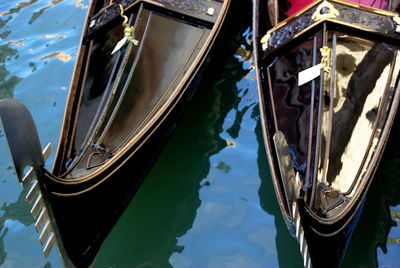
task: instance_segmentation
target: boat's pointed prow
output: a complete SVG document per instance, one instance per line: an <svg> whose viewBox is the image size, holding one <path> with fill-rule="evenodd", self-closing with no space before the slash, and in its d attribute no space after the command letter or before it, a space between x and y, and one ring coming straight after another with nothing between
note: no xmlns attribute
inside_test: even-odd
<svg viewBox="0 0 400 268"><path fill-rule="evenodd" d="M24 169L27 167L31 167L37 169L44 166L44 160L41 146L37 131L32 116L23 104L13 99L0 100L0 116L9 146L16 172L21 183L24 176Z"/></svg>
<svg viewBox="0 0 400 268"><path fill-rule="evenodd" d="M0 101L0 117L3 123L19 180L28 191L27 200L33 205L31 213L37 221L35 225L40 232L39 240L43 244L45 256L49 253L52 245L56 244L67 267L90 267L103 242L137 191L180 117L185 105L193 95L197 82L203 79L200 73L211 52L216 53L214 46L232 0L125 0L121 1L92 1L84 27L65 111L61 132L52 172L45 170L44 163L47 153L42 150L32 117L23 105L13 100Z"/></svg>

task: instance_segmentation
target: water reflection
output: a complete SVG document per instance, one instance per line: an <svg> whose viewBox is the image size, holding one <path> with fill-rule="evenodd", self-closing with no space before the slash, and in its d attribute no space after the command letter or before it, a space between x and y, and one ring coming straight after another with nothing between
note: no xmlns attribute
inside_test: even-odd
<svg viewBox="0 0 400 268"><path fill-rule="evenodd" d="M19 82L23 79L17 76L13 76L9 77L9 70L8 72L4 65L0 65L0 89L1 87L0 95L0 99L7 98L12 98L14 89ZM1 63L1 58L0 61Z"/></svg>
<svg viewBox="0 0 400 268"><path fill-rule="evenodd" d="M17 221L21 223L26 227L34 223L34 221L30 213L30 208L25 201L26 192L22 191L17 201L14 203L9 204L5 203L0 207L4 214L0 217L0 265L4 263L6 259L7 253L4 246L4 240L9 230L6 226L7 222L13 221Z"/></svg>
<svg viewBox="0 0 400 268"><path fill-rule="evenodd" d="M75 58L83 20L86 14L86 10L78 7L70 1L62 1L34 0L28 1L15 0L11 1L1 1L0 6L0 99L13 97L24 103L32 113L38 127L42 143L49 142L56 146L63 113L67 90ZM18 183L6 143L1 124L0 126L0 267L63 267L56 251L52 252L49 259L45 259L42 253L42 247L38 240L38 235L33 224L33 220L29 213L30 207L25 200L26 193ZM48 163L51 167L52 158ZM88 1L82 1L87 5Z"/></svg>
<svg viewBox="0 0 400 268"><path fill-rule="evenodd" d="M48 9L65 0L52 0L50 4L51 5L48 5L39 9L39 10L33 13L32 16L28 22L28 24L31 24L37 19ZM36 0L32 0L34 1Z"/></svg>
<svg viewBox="0 0 400 268"><path fill-rule="evenodd" d="M174 255L182 253L185 249L178 241L177 237L184 237L193 225L202 202L199 193L201 189L213 187L213 183L205 179L212 168L210 158L224 149L232 148L233 141L228 142L220 136L226 115L236 106L240 100L236 83L248 72L242 68L242 64L237 58L233 57L234 52L243 40L241 34L232 37L232 33L240 31L239 27L232 27L232 32L225 33L229 39L223 42L224 49L219 51L218 56L202 75L202 81L198 85L198 92L191 101L173 136L139 191L103 246L94 267L159 267L178 266L182 259ZM228 173L231 169L230 165L221 161L216 168Z"/></svg>
<svg viewBox="0 0 400 268"><path fill-rule="evenodd" d="M5 61L7 57L13 56L17 54L17 50L10 47L10 42L0 46L0 99L5 98L11 98L13 95L13 91L16 85L21 81L20 77L14 75L9 77L10 72L6 69L5 65ZM8 19L4 19L4 20L0 18L0 31L3 31L0 34L0 38L3 40L7 38L12 31L8 30L4 31L3 29L11 19L11 17L6 18Z"/></svg>
<svg viewBox="0 0 400 268"><path fill-rule="evenodd" d="M4 5L0 6L2 12L0 12L0 16L6 16L11 15L15 13L17 13L21 11L21 9L28 7L38 2L38 0L33 0L29 1L26 1L20 2L17 4L18 1L7 1L7 3L1 3ZM8 10L6 9L10 10L8 12L4 12L4 10ZM11 17L8 18L11 19Z"/></svg>
<svg viewBox="0 0 400 268"><path fill-rule="evenodd" d="M398 267L400 263L399 255L400 249L398 243L400 236L400 218L395 216L399 214L400 208L400 177L399 173L400 153L397 140L400 134L400 116L397 116L396 120L393 126L391 134L380 164L367 196L366 202L357 227L354 233L347 253L344 260L343 267Z"/></svg>
<svg viewBox="0 0 400 268"><path fill-rule="evenodd" d="M4 242L9 230L5 225L8 220L20 220L21 223L24 222L26 227L32 224L33 220L29 213L29 209L26 209L26 203L23 198L24 195L21 193L18 199L15 203L8 204L4 202L9 196L3 195L4 197L0 199L0 212L2 212L0 215L0 265L5 263L7 255ZM6 69L5 62L7 58L17 54L17 50L11 48L10 46L13 42L8 42L0 47L0 99L13 97L14 87L21 81L21 77L13 76L9 77L10 72ZM7 187L3 186L7 182L6 178L11 175L12 178L13 174L13 168L9 162L6 166L2 165L2 170L0 171L1 185L3 189ZM11 17L4 19L0 19L0 31L2 31L11 19ZM7 38L12 31L8 31L1 32L0 37L3 40ZM0 138L3 144L5 139L2 128L0 131ZM19 215L23 215L23 217L18 217Z"/></svg>
<svg viewBox="0 0 400 268"><path fill-rule="evenodd" d="M290 267L303 267L302 259L300 254L298 242L290 235L283 218L277 200L272 182L270 171L268 167L268 161L265 149L260 119L258 117L257 126L255 130L259 146L258 149L258 157L257 161L259 170L259 175L261 180L261 184L259 189L260 203L263 209L269 214L273 215L275 218L276 233L275 240L277 251L279 266L283 268Z"/></svg>

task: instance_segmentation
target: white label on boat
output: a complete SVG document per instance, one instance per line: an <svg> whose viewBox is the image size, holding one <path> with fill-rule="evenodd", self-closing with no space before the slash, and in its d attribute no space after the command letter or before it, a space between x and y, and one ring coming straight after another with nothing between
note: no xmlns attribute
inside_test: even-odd
<svg viewBox="0 0 400 268"><path fill-rule="evenodd" d="M210 7L207 9L207 13L209 16L213 16L215 11L216 10L212 7Z"/></svg>
<svg viewBox="0 0 400 268"><path fill-rule="evenodd" d="M323 68L321 63L316 65L302 71L298 73L298 86L301 86L311 81L319 76L322 68Z"/></svg>
<svg viewBox="0 0 400 268"><path fill-rule="evenodd" d="M96 24L96 20L92 20L91 22L90 20L90 24L89 27L91 28L95 26Z"/></svg>
<svg viewBox="0 0 400 268"><path fill-rule="evenodd" d="M111 54L112 55L118 51L126 44L128 40L126 36L124 36L124 38L119 41L116 45Z"/></svg>

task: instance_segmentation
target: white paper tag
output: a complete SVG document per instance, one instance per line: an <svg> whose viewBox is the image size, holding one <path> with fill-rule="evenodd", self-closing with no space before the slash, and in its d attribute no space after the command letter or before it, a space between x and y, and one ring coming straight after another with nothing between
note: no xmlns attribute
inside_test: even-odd
<svg viewBox="0 0 400 268"><path fill-rule="evenodd" d="M311 81L319 76L322 68L323 68L321 63L316 65L302 71L298 73L298 86L301 86Z"/></svg>
<svg viewBox="0 0 400 268"><path fill-rule="evenodd" d="M124 38L119 41L116 45L111 54L112 55L118 51L126 44L128 40L126 36L124 36Z"/></svg>

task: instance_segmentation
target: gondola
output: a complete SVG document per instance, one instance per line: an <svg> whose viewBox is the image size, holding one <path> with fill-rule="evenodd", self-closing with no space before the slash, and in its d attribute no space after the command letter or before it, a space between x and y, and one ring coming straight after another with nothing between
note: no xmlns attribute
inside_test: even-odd
<svg viewBox="0 0 400 268"><path fill-rule="evenodd" d="M57 245L66 267L88 267L93 261L103 241L134 195L174 127L185 103L194 92L200 69L205 62L225 19L231 0L225 0L119 0L93 0L85 24L68 97L58 147L55 155L54 166L51 172L45 168L45 160L50 152L50 145L42 150L34 122L26 108L16 100L0 100L0 115L8 142L18 178L27 191L27 200L32 203L32 214L36 220L35 226L40 234L39 239L44 246L43 253L48 255L53 245Z"/></svg>
<svg viewBox="0 0 400 268"><path fill-rule="evenodd" d="M275 191L283 217L291 234L298 240L305 267L339 267L360 215L369 188L389 135L399 102L400 38L400 22L397 10L398 1L341 1L337 0L307 1L256 0L254 8L254 47L260 103L261 123Z"/></svg>

